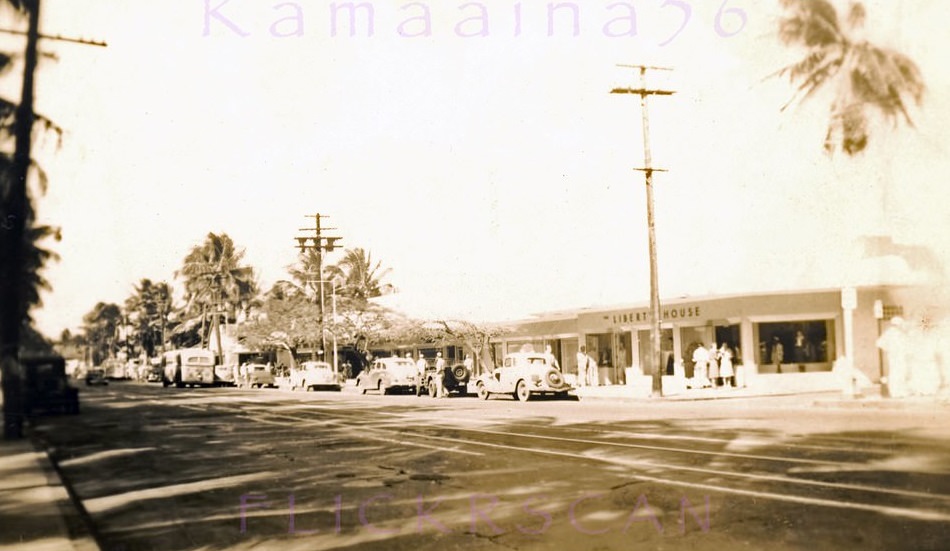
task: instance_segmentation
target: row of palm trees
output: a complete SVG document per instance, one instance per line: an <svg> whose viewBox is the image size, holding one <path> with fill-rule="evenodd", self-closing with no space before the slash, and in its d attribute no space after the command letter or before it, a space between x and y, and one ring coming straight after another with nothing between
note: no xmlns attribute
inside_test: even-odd
<svg viewBox="0 0 950 551"><path fill-rule="evenodd" d="M189 251L176 275L182 282L184 301L176 307L173 286L164 281L140 280L122 306L100 302L84 317L82 334L68 337L71 343L84 345L92 351L90 361L99 362L123 349L133 355L153 356L164 346L199 346L222 350L222 325L237 324L239 331L232 336L250 340L252 344L280 343L289 347L316 346L327 329L346 343L368 338L366 333L386 325L387 314L370 301L392 289L382 280L389 272L365 250L358 248L346 250L339 262L323 267L323 278L315 274L320 260L312 250L302 254L295 265L288 269L290 278L276 282L267 292L261 292L255 270L244 263L244 253L226 233L210 233ZM326 308L316 307L321 285L329 303Z"/></svg>

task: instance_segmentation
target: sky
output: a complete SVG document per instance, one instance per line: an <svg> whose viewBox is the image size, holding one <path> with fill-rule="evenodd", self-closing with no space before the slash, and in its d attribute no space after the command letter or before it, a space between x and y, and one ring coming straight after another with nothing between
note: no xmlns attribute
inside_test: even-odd
<svg viewBox="0 0 950 551"><path fill-rule="evenodd" d="M875 121L869 150L858 158L828 157L822 149L830 92L782 112L794 88L771 74L804 54L776 40L779 0L561 1L550 29L548 0L435 1L367 0L375 15L372 35L361 18L352 37L345 11L333 31L332 2L263 0L43 0L42 32L105 41L107 48L45 41L36 87L37 109L63 132L37 131L34 156L49 177L48 189L37 201L39 221L62 228L62 240L47 244L62 257L44 271L53 288L33 317L47 335L80 328L82 316L99 301L122 303L142 277L172 282L185 254L209 232L230 234L267 290L296 259L295 239L319 212L348 248L362 247L383 264L405 307L426 315L508 320L534 313L650 300L644 179L643 138L638 97L608 93L615 87L636 85L637 74L617 64L646 64L674 69L648 73L649 84L677 92L650 100L650 138L656 175L656 223L660 298L912 281L919 276L899 258L862 259L861 236L886 235L900 243L929 247L942 263L950 259L947 177L950 172L950 77L941 56L949 49L950 2L868 0L867 38L912 56L929 86L923 105L912 112L916 128ZM19 77L15 71L0 78L0 94L17 98ZM3 36L1 45L19 49L23 39ZM636 10L636 36L630 33L629 4ZM487 28L469 18L487 12Z"/></svg>

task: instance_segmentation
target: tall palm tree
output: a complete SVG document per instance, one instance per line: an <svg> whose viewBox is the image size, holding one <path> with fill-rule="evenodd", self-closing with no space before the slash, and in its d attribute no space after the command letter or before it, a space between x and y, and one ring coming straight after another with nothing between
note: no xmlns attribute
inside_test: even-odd
<svg viewBox="0 0 950 551"><path fill-rule="evenodd" d="M347 298L356 305L367 305L371 298L382 296L389 287L382 280L390 273L390 268L383 269L380 261L374 262L370 253L361 248L346 249L342 259L328 270L342 280L341 295Z"/></svg>
<svg viewBox="0 0 950 551"><path fill-rule="evenodd" d="M908 99L920 105L925 89L923 78L916 64L906 56L898 52L873 45L859 36L867 13L862 2L851 1L843 22L831 0L780 0L786 13L779 21L779 38L787 45L804 46L808 53L803 59L778 71L775 75L788 77L798 88L783 110L792 104L807 99L820 89L830 87L835 91L824 146L829 155L840 149L850 157L865 150L869 140L868 111L875 111L895 126L901 120L914 126L908 110Z"/></svg>
<svg viewBox="0 0 950 551"><path fill-rule="evenodd" d="M185 312L195 315L201 314L202 325L210 312L216 316L213 321L217 329L218 315L235 315L237 311L247 309L256 297L259 290L252 267L242 265L244 251L236 248L231 238L226 234L209 233L201 244L194 246L185 258L181 269L175 274L184 278L187 304ZM216 332L219 353L221 348L220 333Z"/></svg>
<svg viewBox="0 0 950 551"><path fill-rule="evenodd" d="M117 329L121 322L123 316L121 308L117 304L98 302L83 318L83 332L86 340L92 351L92 360L94 364L112 356L115 351Z"/></svg>
<svg viewBox="0 0 950 551"><path fill-rule="evenodd" d="M35 220L28 191L27 181L31 165L31 144L34 115L34 74L37 62L37 43L39 39L39 0L0 0L0 6L10 6L20 14L27 13L29 22L24 60L23 82L19 105L5 100L0 101L0 135L7 144L13 137L14 147L12 154L4 151L0 155L0 215L4 228L0 233L0 305L0 370L3 382L3 434L6 439L22 438L22 423L21 367L17 359L22 327L27 323L25 313L29 311L28 298L23 295L24 287L31 285L23 275L23 266L30 262L30 248L35 242L28 239ZM4 53L0 57L0 70L9 67L12 56Z"/></svg>
<svg viewBox="0 0 950 551"><path fill-rule="evenodd" d="M134 324L136 336L140 347L149 357L153 356L156 347L164 341L164 330L168 315L171 310L171 289L166 282L153 283L149 278L143 278L133 289L133 293L126 299L125 306L130 322Z"/></svg>

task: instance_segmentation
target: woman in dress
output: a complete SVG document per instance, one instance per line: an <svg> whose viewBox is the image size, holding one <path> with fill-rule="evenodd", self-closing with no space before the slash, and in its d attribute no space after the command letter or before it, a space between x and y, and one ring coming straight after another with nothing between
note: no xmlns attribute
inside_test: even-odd
<svg viewBox="0 0 950 551"><path fill-rule="evenodd" d="M735 374L733 366L733 352L727 343L723 343L719 351L719 373L722 379L724 386L735 387Z"/></svg>
<svg viewBox="0 0 950 551"><path fill-rule="evenodd" d="M720 381L720 373L717 347L715 341L709 345L708 353L709 357L708 362L708 377L713 388L719 387Z"/></svg>

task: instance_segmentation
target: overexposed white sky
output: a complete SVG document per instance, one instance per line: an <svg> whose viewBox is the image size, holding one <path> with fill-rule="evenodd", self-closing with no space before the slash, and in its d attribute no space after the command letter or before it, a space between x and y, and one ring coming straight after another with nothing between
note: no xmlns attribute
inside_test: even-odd
<svg viewBox="0 0 950 551"><path fill-rule="evenodd" d="M639 101L633 96L610 95L611 87L636 83L635 75L615 64L642 63L675 67L671 74L650 74L651 80L678 93L650 101L654 165L671 171L655 176L661 297L842 285L856 278L898 280L908 275L900 262L861 263L857 237L889 233L897 242L930 246L944 259L950 259L949 173L950 78L944 64L950 4L938 1L867 1L869 37L905 52L918 62L930 87L924 106L913 113L918 128L878 126L868 153L856 159L829 159L821 149L830 94L783 114L778 111L793 91L787 82L765 77L802 54L781 45L775 37L778 0L727 0L725 8L742 9L747 19L737 34L723 38L715 29L719 0L637 1L637 36L608 37L624 28L625 4L607 0L562 2L549 37L547 0L491 0L484 2L366 0L375 11L374 34L350 36L344 16L334 37L329 0L286 2L275 0L43 0L42 32L107 41L107 48L43 42L58 59L44 59L37 75L37 109L64 129L61 146L50 133L38 133L36 156L50 177L49 189L39 202L39 220L62 227L63 241L50 244L63 258L45 271L54 288L34 317L50 336L77 326L97 301L122 302L141 278L171 281L186 252L210 231L230 234L267 289L295 259L294 238L318 211L350 247L363 247L392 270L388 280L421 309L488 320L573 307L647 300L649 289L643 176L631 169L643 164ZM486 36L458 37L456 25L484 8L489 16ZM10 73L0 87L8 98L18 95L17 73ZM692 8L685 29L664 47L684 18L677 4ZM740 29L741 20L733 12L720 21L727 32ZM422 33L422 11L431 11L431 36L403 36ZM579 35L573 36L570 5L580 14ZM457 30L470 32L479 26L470 20ZM16 48L23 40L7 37L2 42Z"/></svg>

